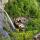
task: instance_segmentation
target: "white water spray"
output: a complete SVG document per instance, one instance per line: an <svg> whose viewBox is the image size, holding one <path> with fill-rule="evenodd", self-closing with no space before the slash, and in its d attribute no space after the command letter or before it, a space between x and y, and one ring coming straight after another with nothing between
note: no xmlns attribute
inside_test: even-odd
<svg viewBox="0 0 40 40"><path fill-rule="evenodd" d="M13 29L15 29L15 27L11 19L8 14L5 10L2 10L6 13L8 20L9 18L9 21Z"/></svg>

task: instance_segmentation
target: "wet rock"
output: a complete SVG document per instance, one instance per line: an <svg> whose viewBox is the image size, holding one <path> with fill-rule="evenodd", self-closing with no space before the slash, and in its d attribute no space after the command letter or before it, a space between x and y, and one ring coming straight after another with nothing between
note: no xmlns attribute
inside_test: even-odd
<svg viewBox="0 0 40 40"><path fill-rule="evenodd" d="M18 29L23 31L25 29L25 25L27 21L28 23L28 19L25 18L27 17L19 17L15 19L14 20L14 24L17 29L18 27Z"/></svg>
<svg viewBox="0 0 40 40"><path fill-rule="evenodd" d="M35 35L33 39L34 40L40 40L40 33L39 33Z"/></svg>
<svg viewBox="0 0 40 40"><path fill-rule="evenodd" d="M8 37L9 36L7 32L5 31L3 31L2 34L3 37Z"/></svg>

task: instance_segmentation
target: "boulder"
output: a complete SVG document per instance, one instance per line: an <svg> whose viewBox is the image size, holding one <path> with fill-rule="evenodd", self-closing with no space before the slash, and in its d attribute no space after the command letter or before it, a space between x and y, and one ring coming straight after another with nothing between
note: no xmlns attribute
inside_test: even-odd
<svg viewBox="0 0 40 40"><path fill-rule="evenodd" d="M25 30L25 25L27 21L28 23L28 19L25 18L27 17L19 17L14 19L14 24L17 29L18 27L18 29L23 31L24 28Z"/></svg>
<svg viewBox="0 0 40 40"><path fill-rule="evenodd" d="M33 39L34 40L40 40L40 33L39 33L35 35Z"/></svg>

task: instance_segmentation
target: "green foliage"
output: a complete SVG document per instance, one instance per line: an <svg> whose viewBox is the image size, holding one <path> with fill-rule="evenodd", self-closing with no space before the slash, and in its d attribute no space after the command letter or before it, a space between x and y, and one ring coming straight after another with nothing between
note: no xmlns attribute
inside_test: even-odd
<svg viewBox="0 0 40 40"><path fill-rule="evenodd" d="M7 14L11 14L9 15L13 17L23 16L27 16L34 17L38 17L40 12L38 6L38 4L36 0L15 0L12 2L10 2L5 5L5 10L9 13Z"/></svg>
<svg viewBox="0 0 40 40"><path fill-rule="evenodd" d="M36 30L32 31L30 31L24 32L12 32L8 35L11 37L4 38L6 37L2 37L2 35L0 35L0 40L32 40L33 36L37 33L39 32Z"/></svg>
<svg viewBox="0 0 40 40"><path fill-rule="evenodd" d="M31 31L36 30L40 31L40 18L33 18L35 19L31 18L28 23L28 25L26 25L26 31L30 31L29 30Z"/></svg>
<svg viewBox="0 0 40 40"><path fill-rule="evenodd" d="M28 16L29 16L29 20L27 25L26 26L26 31L28 32L24 33L26 32L19 33L21 32L17 33L16 32L14 33L10 33L10 36L12 40L14 39L15 40L32 40L33 36L38 32L40 32L40 3L39 5L40 1L39 3L40 0L39 1L37 0L15 0L13 1L9 3L9 2L5 5L5 9L11 17L16 18L14 17L25 16L23 17Z"/></svg>
<svg viewBox="0 0 40 40"><path fill-rule="evenodd" d="M28 28L26 29L30 30L39 29L40 24L39 26L40 22L37 21L40 20L40 8L38 4L37 0L15 0L11 2L10 1L5 5L5 9L11 17L16 18L14 17L25 16L23 17L28 16L30 17L30 19L28 23Z"/></svg>
<svg viewBox="0 0 40 40"><path fill-rule="evenodd" d="M25 16L23 17L28 16L29 16L29 20L28 25L25 26L27 26L26 30L32 30L36 29L34 30L39 30L40 26L40 21L39 23L40 17L40 8L38 3L37 0L15 0L11 2L9 2L5 5L5 9L11 17L16 18L14 17Z"/></svg>
<svg viewBox="0 0 40 40"><path fill-rule="evenodd" d="M12 39L13 40L32 40L33 36L39 31L35 30L34 31L30 31L24 32L14 32L10 33L10 35Z"/></svg>

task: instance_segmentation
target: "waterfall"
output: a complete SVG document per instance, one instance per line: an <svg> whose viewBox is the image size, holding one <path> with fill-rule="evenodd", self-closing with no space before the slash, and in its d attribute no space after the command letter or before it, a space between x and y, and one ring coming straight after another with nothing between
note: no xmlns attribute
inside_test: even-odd
<svg viewBox="0 0 40 40"><path fill-rule="evenodd" d="M11 25L13 30L17 30L16 29L11 19L8 14L5 10L3 10L5 13ZM5 15L4 14L4 16L5 16Z"/></svg>
<svg viewBox="0 0 40 40"><path fill-rule="evenodd" d="M2 2L2 0L0 0L0 36L1 34L0 38L2 35L2 39L4 37L8 37L9 35L9 33L5 30L4 29L4 25L7 23L4 24L4 19L5 21L6 22L6 20L4 18L5 14L6 14L7 17L5 18L8 18L7 21L8 19L13 29L14 30L15 30L15 26L14 26L12 21L8 14L7 13L4 9ZM7 26L6 25L6 27L7 27Z"/></svg>
<svg viewBox="0 0 40 40"><path fill-rule="evenodd" d="M9 18L6 20L9 20L9 22L11 25L13 30L15 30L16 29L10 17L6 11L4 9L3 0L0 0L0 8L2 11L2 13L1 14L5 15L3 17L3 19L6 14L6 18ZM0 20L1 20L1 19L0 18ZM1 15L0 15L0 16L1 16Z"/></svg>

